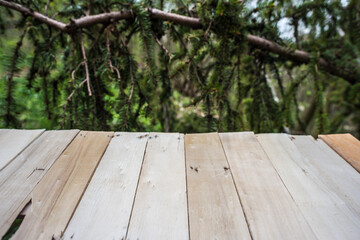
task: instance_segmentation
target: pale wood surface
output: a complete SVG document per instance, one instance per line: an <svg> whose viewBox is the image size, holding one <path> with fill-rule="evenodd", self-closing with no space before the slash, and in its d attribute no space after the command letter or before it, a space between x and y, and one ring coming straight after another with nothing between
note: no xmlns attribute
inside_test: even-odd
<svg viewBox="0 0 360 240"><path fill-rule="evenodd" d="M310 172L310 171L316 176L343 200L352 211L356 212L360 219L360 174L350 165L320 139L317 141L310 136L294 136L290 137L300 152L305 156L304 161L300 162L302 168Z"/></svg>
<svg viewBox="0 0 360 240"><path fill-rule="evenodd" d="M350 134L332 134L330 135L319 135L319 138L323 140L325 142L332 148L343 158L360 173L360 141L354 137Z"/></svg>
<svg viewBox="0 0 360 240"><path fill-rule="evenodd" d="M127 133L117 132L111 141L82 199L78 206L76 211L68 226L64 235L64 239L90 239L94 240L113 239L125 239L138 181L148 137L148 133Z"/></svg>
<svg viewBox="0 0 360 240"><path fill-rule="evenodd" d="M151 133L149 137L136 195L129 226L127 238L132 240L141 239L189 239L188 225L186 193L185 159L184 156L184 135L176 133Z"/></svg>
<svg viewBox="0 0 360 240"><path fill-rule="evenodd" d="M33 240L43 239L60 238L66 227L95 169L103 155L113 134L112 132L91 132L81 131L50 169L31 194L32 202L31 208L20 227L18 231L14 235L13 239L24 239Z"/></svg>
<svg viewBox="0 0 360 240"><path fill-rule="evenodd" d="M360 239L360 175L342 156L356 158L357 140L345 140L336 152L321 139L315 140L309 136L293 136L284 134L222 133L189 134L185 136L178 133L155 133L89 132L74 130L38 132L31 137L27 130L6 130L0 130L0 152L7 163L0 172L0 239L20 213L25 216L22 224L12 239L176 239L310 239ZM339 135L334 142L350 137L347 135Z"/></svg>
<svg viewBox="0 0 360 240"><path fill-rule="evenodd" d="M0 129L0 172L5 167L19 154L30 144L38 137L44 132L44 129L38 130L27 130L7 129Z"/></svg>
<svg viewBox="0 0 360 240"><path fill-rule="evenodd" d="M312 228L318 239L359 239L360 235L360 219L347 206L345 202L315 175L304 168L302 163L306 160L290 139L288 135L282 134L262 134L257 135L258 139L290 193L306 219Z"/></svg>
<svg viewBox="0 0 360 240"><path fill-rule="evenodd" d="M251 239L249 231L229 168L219 137L217 133L209 134L187 134L185 137L186 162L188 193L190 239Z"/></svg>
<svg viewBox="0 0 360 240"><path fill-rule="evenodd" d="M219 133L221 140L241 201L253 239L316 239L316 237L281 180L268 157L252 132L245 132L241 133Z"/></svg>
<svg viewBox="0 0 360 240"><path fill-rule="evenodd" d="M64 131L46 131L18 156L5 168L0 173L0 178L2 181L0 187L0 236L3 236L11 225L17 214L21 212L20 206L25 206L24 201L55 161L65 149L79 131L77 130L68 130Z"/></svg>

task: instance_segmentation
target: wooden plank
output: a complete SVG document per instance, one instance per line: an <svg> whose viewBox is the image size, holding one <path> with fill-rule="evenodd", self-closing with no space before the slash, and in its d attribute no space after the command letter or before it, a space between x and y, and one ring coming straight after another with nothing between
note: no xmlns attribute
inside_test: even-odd
<svg viewBox="0 0 360 240"><path fill-rule="evenodd" d="M58 136L63 136L63 133L65 138L64 147L62 144L58 150L63 151L76 135L80 130L73 130L69 131L62 132L60 131L48 131L39 136L42 137L40 143L38 137L31 145L38 143L34 147L30 148L30 145L27 149L26 155L20 154L14 159L7 164L5 168L0 171L0 186L2 185L11 177L13 178L14 174L25 166L33 166L32 162L28 160L28 155L32 155L32 151L41 151L41 149L45 148L47 144L55 139L57 134L61 134ZM11 132L9 129L7 132ZM32 171L35 169L31 169L31 173ZM53 162L51 160L51 165Z"/></svg>
<svg viewBox="0 0 360 240"><path fill-rule="evenodd" d="M48 131L44 133L37 139L17 157L5 168L1 172L0 178L2 178L3 182L0 186L0 236L2 237L6 232L16 217L22 210L20 207L26 204L25 200L35 186L42 178L55 161L77 134L79 130L68 130L64 131Z"/></svg>
<svg viewBox="0 0 360 240"><path fill-rule="evenodd" d="M249 231L236 190L232 177L219 137L217 133L212 133L208 134L187 134L185 137L186 162L188 193L189 220L190 236L191 239L251 239Z"/></svg>
<svg viewBox="0 0 360 240"><path fill-rule="evenodd" d="M357 214L360 219L360 191L354 189L360 189L360 174L337 154L327 145L321 140L316 141L312 136L292 136L291 138L293 142L304 157L301 162L298 163L301 167L307 171L311 172L316 176L342 199L353 212L357 213Z"/></svg>
<svg viewBox="0 0 360 240"><path fill-rule="evenodd" d="M125 239L137 186L146 146L148 137L148 133L115 133L114 137L111 141L98 167L67 228L64 235L64 239Z"/></svg>
<svg viewBox="0 0 360 240"><path fill-rule="evenodd" d="M358 140L350 134L332 134L330 135L319 135L319 138L323 140L326 143L333 149L352 166L360 173L360 141Z"/></svg>
<svg viewBox="0 0 360 240"><path fill-rule="evenodd" d="M28 130L6 129L0 129L0 172L5 167L18 155L38 137L44 132L44 129L38 130Z"/></svg>
<svg viewBox="0 0 360 240"><path fill-rule="evenodd" d="M81 131L60 157L53 165L44 177L35 188L31 194L32 202L31 209L26 216L17 232L14 235L12 239L35 239L60 239L87 185L106 149L113 134L112 132L91 132Z"/></svg>
<svg viewBox="0 0 360 240"><path fill-rule="evenodd" d="M151 133L148 142L135 199L127 235L127 239L189 239L187 210L186 191L185 161L184 154L184 138L183 134L173 133Z"/></svg>
<svg viewBox="0 0 360 240"><path fill-rule="evenodd" d="M263 149L252 132L245 132L241 133L223 133L219 134L240 198L253 239L316 239L315 235L290 195Z"/></svg>
<svg viewBox="0 0 360 240"><path fill-rule="evenodd" d="M359 239L360 233L360 220L347 206L339 197L312 173L301 167L301 162L306 161L303 156L298 150L294 144L290 139L288 135L282 134L262 134L257 135L258 139L288 190L299 207L318 239Z"/></svg>

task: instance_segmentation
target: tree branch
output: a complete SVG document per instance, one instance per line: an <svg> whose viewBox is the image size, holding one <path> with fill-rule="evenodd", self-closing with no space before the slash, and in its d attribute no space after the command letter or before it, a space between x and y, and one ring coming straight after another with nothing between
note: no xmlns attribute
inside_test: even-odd
<svg viewBox="0 0 360 240"><path fill-rule="evenodd" d="M82 62L84 62L86 78L85 79L83 82L86 81L88 90L89 96L92 96L92 94L90 86L90 77L88 67L88 63L85 50L83 40L82 33L80 33L81 49L84 61Z"/></svg>
<svg viewBox="0 0 360 240"><path fill-rule="evenodd" d="M118 68L114 67L111 60L111 55L110 44L109 33L109 29L106 34L106 42L108 57L109 69L110 67L111 72L114 72L115 71L117 75L118 82L121 83L121 76L119 71Z"/></svg>
<svg viewBox="0 0 360 240"><path fill-rule="evenodd" d="M48 0L47 4L46 5L44 10L45 14L45 16L47 16L47 12L50 4L52 0Z"/></svg>
<svg viewBox="0 0 360 240"><path fill-rule="evenodd" d="M129 10L118 12L112 12L82 17L78 19L72 20L68 24L55 20L16 3L0 0L0 5L20 12L26 15L31 16L41 22L65 32L70 33L79 28L89 27L98 23L111 23L119 20L135 18L133 12ZM311 55L309 52L302 51L300 50L290 51L285 47L283 47L271 41L249 34L248 34L247 39L249 44L268 51L297 62L309 64ZM182 25L188 26L195 29L199 29L204 27L199 18L194 18L166 12L152 8L148 8L149 14L151 18L169 21ZM341 69L328 62L325 59L321 58L317 60L319 66L326 71L334 75L342 78L353 84L358 80L354 72L347 69Z"/></svg>
<svg viewBox="0 0 360 240"><path fill-rule="evenodd" d="M83 28L89 27L95 24L102 23L111 23L119 20L128 19L132 19L133 15L131 11L127 10L128 11L119 12L115 12L105 13L89 16L82 17L78 19L74 20L69 24L66 25L66 28L71 31L72 29Z"/></svg>
<svg viewBox="0 0 360 240"><path fill-rule="evenodd" d="M184 16L178 14L168 13L157 9L151 8L153 9L148 9L150 17L156 19L173 22L178 24L188 26L195 29L201 29L203 26L200 19L198 18L196 18Z"/></svg>
<svg viewBox="0 0 360 240"><path fill-rule="evenodd" d="M28 15L36 19L41 22L56 28L60 30L65 31L66 27L66 24L63 23L48 17L40 13L34 11L26 7L20 5L16 3L10 2L4 0L0 0L0 5L4 6L11 9L15 10L22 13L26 15Z"/></svg>
<svg viewBox="0 0 360 240"><path fill-rule="evenodd" d="M311 60L311 53L299 50L291 51L271 41L250 34L246 37L248 38L248 42L252 45L279 55L293 61L301 63L309 63ZM321 68L330 73L336 76L341 77L353 84L357 81L356 76L346 69L340 69L326 61L324 58L318 58L318 64Z"/></svg>
<svg viewBox="0 0 360 240"><path fill-rule="evenodd" d="M169 51L166 48L156 36L153 31L152 34L157 43L162 50L166 53L169 58L169 60L170 62L173 58Z"/></svg>

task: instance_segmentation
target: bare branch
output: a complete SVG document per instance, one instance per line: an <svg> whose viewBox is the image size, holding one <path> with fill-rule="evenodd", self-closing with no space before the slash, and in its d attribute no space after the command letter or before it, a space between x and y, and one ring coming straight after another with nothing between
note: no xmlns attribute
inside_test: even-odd
<svg viewBox="0 0 360 240"><path fill-rule="evenodd" d="M212 25L213 21L212 19L211 22L210 22L208 27L207 28L204 34L204 38L206 39L207 38Z"/></svg>
<svg viewBox="0 0 360 240"><path fill-rule="evenodd" d="M20 5L16 3L10 2L4 0L0 0L0 5L4 6L23 13L33 17L38 20L44 23L59 29L66 32L72 31L74 29L88 27L100 23L111 23L120 20L126 19L130 19L134 18L134 13L130 10L115 12L104 13L95 15L82 17L78 19L73 20L68 24L66 24L48 17L40 13L34 11L26 7ZM180 15L171 13L167 13L163 11L156 9L148 9L151 18L158 19L166 21L170 21L178 24L188 26L197 29L202 28L202 25L200 19Z"/></svg>
<svg viewBox="0 0 360 240"><path fill-rule="evenodd" d="M83 58L84 59L85 71L86 77L84 81L82 82L86 81L88 90L89 96L92 96L92 94L90 86L90 78L89 74L88 63L85 50L83 40L82 34L80 32L81 47Z"/></svg>
<svg viewBox="0 0 360 240"><path fill-rule="evenodd" d="M168 50L167 48L166 50L166 48L156 36L153 31L152 35L153 33L153 36L157 43L168 56L170 61L171 61L173 57Z"/></svg>
<svg viewBox="0 0 360 240"><path fill-rule="evenodd" d="M87 82L87 79L86 79L82 81L71 93L67 98L67 102L71 101L73 95L83 84Z"/></svg>
<svg viewBox="0 0 360 240"><path fill-rule="evenodd" d="M26 15L32 16L34 18L41 22L56 28L60 30L65 31L66 29L66 24L63 23L59 21L57 21L42 14L37 12L35 12L30 9L20 5L16 3L10 2L4 0L0 0L0 5L4 6L9 8L20 12Z"/></svg>
<svg viewBox="0 0 360 240"><path fill-rule="evenodd" d="M52 0L48 0L44 10L45 16L47 16L47 13L50 3Z"/></svg>
<svg viewBox="0 0 360 240"><path fill-rule="evenodd" d="M63 106L63 111L62 120L60 125L62 129L65 121L65 114L68 103L72 100L72 98L75 93L86 81L86 79L82 81L70 94L67 98L65 104ZM79 67L80 65L84 63L83 62L78 65Z"/></svg>
<svg viewBox="0 0 360 240"><path fill-rule="evenodd" d="M67 25L68 28L83 28L91 26L95 24L102 23L109 23L125 19L132 19L133 15L131 11L126 11L122 12L113 12L100 14L89 16L82 17L73 21L73 23Z"/></svg>
<svg viewBox="0 0 360 240"><path fill-rule="evenodd" d="M267 50L271 52L287 58L288 59L301 63L309 63L311 60L311 54L307 52L299 50L290 51L286 48L279 45L271 41L249 34L248 33L247 39L248 37L248 42L252 45L262 49ZM355 83L357 79L349 70L345 69L340 69L332 65L323 58L318 58L318 64L321 68L330 73L336 76L341 77L351 83Z"/></svg>
<svg viewBox="0 0 360 240"><path fill-rule="evenodd" d="M131 106L131 102L133 94L135 84L132 67L132 63L130 63L130 67L129 71L131 79L131 87L129 96L127 102L126 114L125 115L123 127L127 127L127 121L129 114Z"/></svg>
<svg viewBox="0 0 360 240"><path fill-rule="evenodd" d="M124 19L133 19L134 15L132 11L128 10L120 12L112 12L89 16L87 16L73 20L70 23L66 24L48 17L16 3L0 0L0 5L20 12L26 15L31 16L41 22L65 32L70 33L74 32L76 29L81 28L89 27L95 24L102 23L110 23ZM285 47L283 47L274 42L249 34L247 38L249 44L268 51L297 62L306 64L310 62L310 58L311 54L308 52L298 50L290 51ZM182 25L188 26L195 29L199 29L204 27L200 19L166 12L152 8L148 8L150 18L168 21ZM336 76L341 77L351 83L355 83L357 80L356 73L360 72L357 70L352 71L348 69L341 69L319 57L318 62L319 66L326 71Z"/></svg>
<svg viewBox="0 0 360 240"><path fill-rule="evenodd" d="M84 62L80 62L82 63L79 63L77 67L73 70L71 74L73 82L75 81L75 73L80 66L84 64Z"/></svg>
<svg viewBox="0 0 360 240"><path fill-rule="evenodd" d="M196 18L184 16L177 14L169 13L156 9L153 8L148 10L151 18L158 19L166 21L170 21L178 24L188 26L194 29L199 29L203 27L203 26L200 19L198 18Z"/></svg>
<svg viewBox="0 0 360 240"><path fill-rule="evenodd" d="M118 80L119 84L121 82L121 78L120 73L118 69L119 68L114 67L111 60L110 42L109 35L109 30L106 35L107 39L107 42L106 47L107 45L108 59L109 65L111 72L114 72L115 71L117 75Z"/></svg>

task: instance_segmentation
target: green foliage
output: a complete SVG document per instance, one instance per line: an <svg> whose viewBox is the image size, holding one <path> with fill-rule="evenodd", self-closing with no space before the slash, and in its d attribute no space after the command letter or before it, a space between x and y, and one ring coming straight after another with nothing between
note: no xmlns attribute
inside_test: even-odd
<svg viewBox="0 0 360 240"><path fill-rule="evenodd" d="M131 10L134 18L113 23L99 24L68 34L63 33L31 18L0 7L0 127L64 129L73 128L96 130L139 131L168 131L191 132L220 131L290 132L314 134L345 131L360 135L360 78L353 84L323 72L316 63L320 56L341 69L359 70L360 40L360 4L354 0L344 4L339 0L321 0L309 1L276 0L240 1L231 0L191 1L69 1L53 0L48 6L47 15L64 22L84 16L113 11ZM306 66L247 44L247 34L257 35L277 43L292 51L299 49L312 53L312 61ZM204 28L196 30L169 22L152 19L147 9L152 7L160 8L165 11L200 18ZM43 12L48 1L28 1L29 7L37 11ZM89 73L91 97L85 81L87 74L81 43L83 42ZM283 30L286 24L291 29L288 33Z"/></svg>
<svg viewBox="0 0 360 240"><path fill-rule="evenodd" d="M23 220L24 219L17 219L15 220L9 229L3 237L2 240L7 240L11 239L12 235L17 231L21 224Z"/></svg>

